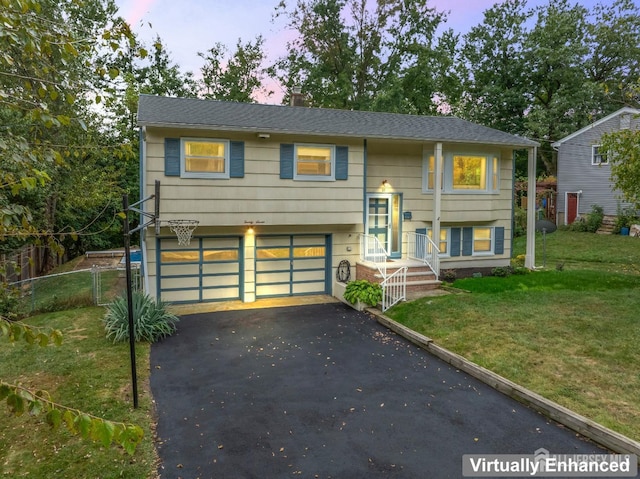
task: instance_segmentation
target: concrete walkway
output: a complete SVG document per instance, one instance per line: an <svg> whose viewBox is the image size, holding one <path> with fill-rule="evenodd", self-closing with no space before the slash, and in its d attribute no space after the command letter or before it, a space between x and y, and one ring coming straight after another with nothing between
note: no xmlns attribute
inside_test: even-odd
<svg viewBox="0 0 640 479"><path fill-rule="evenodd" d="M380 325L369 313L358 312L339 302L299 306L208 312L182 317L177 334L151 347L151 385L158 412L158 446L161 462L159 473L162 478L270 478L289 477L322 478L461 478L462 454L532 454L541 447L555 454L590 454L607 452L428 353Z"/></svg>

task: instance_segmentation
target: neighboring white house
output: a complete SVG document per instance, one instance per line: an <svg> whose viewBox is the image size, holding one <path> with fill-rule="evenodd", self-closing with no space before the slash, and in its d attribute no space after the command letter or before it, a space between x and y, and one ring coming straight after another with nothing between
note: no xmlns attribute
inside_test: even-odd
<svg viewBox="0 0 640 479"><path fill-rule="evenodd" d="M427 257L428 237L439 238L440 254L429 265L436 277L441 268L477 271L510 264L512 237L514 151L526 149L533 159L536 142L455 118L240 103L141 95L137 118L141 131L141 197L152 194L155 181L160 181L160 229L147 228L142 236L143 268L148 293L169 302L194 302L234 300L249 302L262 297L334 293L339 264L345 260L350 263L351 279L370 262L372 245L383 246L386 263ZM191 219L199 222L189 245L180 246L168 226L168 220ZM527 262L532 266L534 234L530 227Z"/></svg>
<svg viewBox="0 0 640 479"><path fill-rule="evenodd" d="M621 201L619 192L613 188L609 160L606 152L600 149L600 143L603 134L626 129L638 129L640 125L640 110L629 108L623 108L591 124L552 144L558 152L557 165L557 224L571 224L577 217L589 213L594 205L602 206L605 215L616 215L619 204L623 208L630 205Z"/></svg>

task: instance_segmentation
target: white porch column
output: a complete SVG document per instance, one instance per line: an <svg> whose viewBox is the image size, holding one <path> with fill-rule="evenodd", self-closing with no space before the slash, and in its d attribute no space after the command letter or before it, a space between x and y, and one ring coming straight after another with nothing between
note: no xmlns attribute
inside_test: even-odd
<svg viewBox="0 0 640 479"><path fill-rule="evenodd" d="M528 155L528 176L527 199L527 221L526 244L526 248L525 267L529 269L535 269L535 223L536 219L535 215L536 197L536 167L537 147L529 148Z"/></svg>
<svg viewBox="0 0 640 479"><path fill-rule="evenodd" d="M242 301L246 303L256 302L255 265L255 248L256 242L255 233L252 227L246 231L244 238L244 295Z"/></svg>
<svg viewBox="0 0 640 479"><path fill-rule="evenodd" d="M439 248L440 242L441 205L442 187L442 178L443 164L442 143L436 143L434 154L434 194L432 230L432 240Z"/></svg>

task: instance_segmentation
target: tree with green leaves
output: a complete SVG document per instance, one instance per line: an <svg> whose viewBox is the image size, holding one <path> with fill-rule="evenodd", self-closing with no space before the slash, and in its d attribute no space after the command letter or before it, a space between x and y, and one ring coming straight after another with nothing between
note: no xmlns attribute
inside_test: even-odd
<svg viewBox="0 0 640 479"><path fill-rule="evenodd" d="M78 183L64 182L71 176L84 179L86 196L116 193L113 180L94 177L98 173L88 169L98 156L105 163L131 156L130 150L111 141L93 105L110 93L102 86L118 77L119 69L106 67L100 60L105 51L117 56L122 41L132 43L133 36L126 22L116 16L117 9L113 1L93 2L89 5L78 1L65 2L24 0L6 0L0 12L0 77L1 114L11 121L0 132L0 206L0 242L10 246L29 241L47 245L53 253L60 251L64 241L73 240L86 223L60 224L58 210L77 193ZM109 200L103 198L91 213L97 214ZM79 175L83 170L94 174L92 181ZM109 212L112 219L115 212L112 208ZM69 205L67 211L74 209Z"/></svg>
<svg viewBox="0 0 640 479"><path fill-rule="evenodd" d="M587 9L578 5L570 6L567 0L561 0L539 8L535 25L524 43L524 50L529 81L528 91L532 100L527 113L526 127L529 135L541 142L539 157L548 172L555 174L555 158L550 143L580 128L588 111L594 108L592 85L588 81L584 67L583 60L589 53L586 43L586 23Z"/></svg>
<svg viewBox="0 0 640 479"><path fill-rule="evenodd" d="M550 144L625 105L638 106L638 98L632 87L639 74L638 64L640 57L640 10L631 0L617 0L612 3L596 5L591 11L578 4L570 4L567 0L553 1L530 10L525 0L497 4L485 12L484 21L466 35L460 51L459 71L463 80L462 100L453 106L454 112L462 117L515 134L531 137L539 141L539 170L547 174L556 174L556 155Z"/></svg>
<svg viewBox="0 0 640 479"><path fill-rule="evenodd" d="M587 41L590 53L586 61L586 69L589 80L599 86L598 91L599 100L606 105L615 105L614 110L624 105L640 105L640 92L637 87L637 82L640 77L640 7L631 0L616 0L610 4L606 3L597 4L591 13L589 22L587 26Z"/></svg>
<svg viewBox="0 0 640 479"><path fill-rule="evenodd" d="M614 186L622 195L624 200L632 205L636 210L640 210L640 130L637 128L629 128L605 134L602 138L600 147L602 151L606 151L611 170L611 179Z"/></svg>
<svg viewBox="0 0 640 479"><path fill-rule="evenodd" d="M115 185L106 181L110 173L92 173L98 163L108 158L117 164L119 145L105 143L102 127L92 107L105 94L100 86L106 84L104 79L115 80L120 72L115 67L107 68L99 59L105 50L117 56L122 41L133 46L133 36L127 24L115 14L117 10L112 0L85 3L78 0L59 2L51 0L0 0L0 116L4 121L0 133L0 245L26 241L39 241L59 250L65 236L74 237L81 233L79 224L64 225L69 229L61 228L58 219L61 205L71 198L70 210L77 206L80 195L89 209L94 201L93 195L100 197ZM65 423L70 431L110 444L115 441L131 452L140 439L141 428L104 421L75 410L57 405L43 392L33 392L19 386L0 382L0 400L5 400L13 414L46 412L46 420L53 428ZM37 332L32 327L0 317L0 335L11 340L43 345L59 341L61 334Z"/></svg>
<svg viewBox="0 0 640 479"><path fill-rule="evenodd" d="M517 0L496 4L484 13L484 23L474 27L465 35L460 52L460 61L456 67L462 79L464 92L459 102L454 105L454 111L472 121L504 131L522 133L526 130L525 126L526 114L530 104L528 69L524 55L523 46L527 34L525 24L533 14L526 6L526 0Z"/></svg>
<svg viewBox="0 0 640 479"><path fill-rule="evenodd" d="M448 98L447 86L456 91L456 78L447 74L452 61L451 52L455 45L455 37L450 31L440 42L436 42L436 32L447 16L430 7L427 0L408 2L400 0L298 0L292 7L282 0L276 10L276 17L282 16L286 19L288 28L296 32L296 37L287 44L288 54L276 62L270 71L288 91L299 85L311 105L330 108L425 113L435 112L438 106L433 97Z"/></svg>
<svg viewBox="0 0 640 479"><path fill-rule="evenodd" d="M240 38L236 45L236 50L231 54L226 46L219 42L205 52L198 52L199 56L205 61L201 69L202 78L200 82L200 91L198 96L202 98L242 102L254 102L257 96L267 97L274 93L264 89L263 82L265 71L262 65L265 59L264 46L264 40L263 36L257 36L254 42L249 41L243 44Z"/></svg>

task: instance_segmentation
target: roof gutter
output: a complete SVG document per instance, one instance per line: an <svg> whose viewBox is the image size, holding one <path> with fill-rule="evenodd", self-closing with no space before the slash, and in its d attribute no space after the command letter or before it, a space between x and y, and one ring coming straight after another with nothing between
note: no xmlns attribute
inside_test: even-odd
<svg viewBox="0 0 640 479"><path fill-rule="evenodd" d="M425 137L380 135L370 134L363 135L352 132L337 132L294 130L285 130L270 128L229 126L179 123L160 123L146 122L142 121L137 124L144 127L185 129L194 130L209 130L242 133L263 133L289 135L314 136L323 137L331 136L345 138L361 139L366 138L370 139L391 140L441 143L471 144L475 144L517 148L529 148L539 146L539 143L532 140L524 139L522 143L500 142L487 141L486 139L465 139Z"/></svg>

